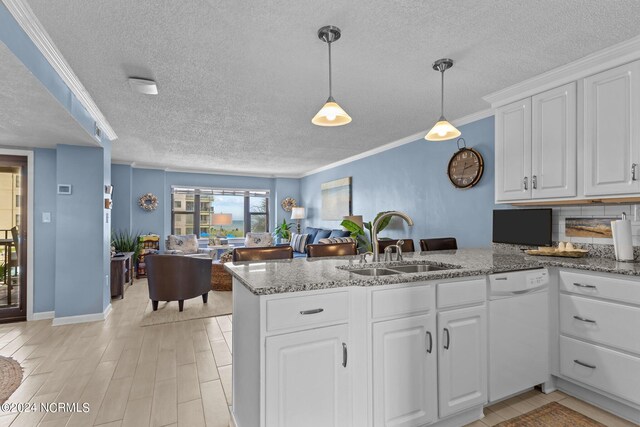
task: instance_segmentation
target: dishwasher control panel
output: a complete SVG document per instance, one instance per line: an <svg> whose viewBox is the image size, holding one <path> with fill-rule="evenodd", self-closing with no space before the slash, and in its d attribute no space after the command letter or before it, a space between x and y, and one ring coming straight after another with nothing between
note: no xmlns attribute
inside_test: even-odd
<svg viewBox="0 0 640 427"><path fill-rule="evenodd" d="M539 288L544 287L549 283L548 269L536 269L534 270L528 270L511 272L499 274L494 274L489 276L489 293L495 295L503 295L515 293L520 293Z"/></svg>

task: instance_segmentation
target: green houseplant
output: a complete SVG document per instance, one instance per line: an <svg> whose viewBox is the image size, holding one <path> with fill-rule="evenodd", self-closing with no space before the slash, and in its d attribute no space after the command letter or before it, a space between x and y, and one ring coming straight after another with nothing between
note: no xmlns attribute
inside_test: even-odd
<svg viewBox="0 0 640 427"><path fill-rule="evenodd" d="M292 223L287 223L285 218L282 223L276 226L274 233L276 237L280 238L282 243L286 243L290 241L291 237L291 230L294 224Z"/></svg>
<svg viewBox="0 0 640 427"><path fill-rule="evenodd" d="M350 220L344 220L341 222L341 226L351 233L351 237L357 242L358 248L362 251L372 251L373 232L372 227L374 222L381 216L389 211L384 211L377 214L373 222L370 221L363 224L364 228ZM390 222L391 217L386 217L380 224L377 232L379 232L386 228ZM368 237L365 231L365 228L368 232Z"/></svg>
<svg viewBox="0 0 640 427"><path fill-rule="evenodd" d="M141 251L142 247L140 240L140 233L127 230L112 231L112 238L111 245L115 248L116 252L133 252L134 254L132 258L137 265L138 257Z"/></svg>

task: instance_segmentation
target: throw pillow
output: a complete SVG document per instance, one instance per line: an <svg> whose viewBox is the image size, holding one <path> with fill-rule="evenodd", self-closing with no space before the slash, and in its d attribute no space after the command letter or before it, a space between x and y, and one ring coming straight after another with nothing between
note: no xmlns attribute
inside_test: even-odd
<svg viewBox="0 0 640 427"><path fill-rule="evenodd" d="M198 242L197 237L194 233L189 235L169 235L167 238L167 250L179 250L186 254L193 254L198 253Z"/></svg>
<svg viewBox="0 0 640 427"><path fill-rule="evenodd" d="M345 230L333 229L335 230L331 230L331 234L329 236L330 238L337 237L348 237L350 236L350 232Z"/></svg>
<svg viewBox="0 0 640 427"><path fill-rule="evenodd" d="M309 235L309 239L308 237L309 242L313 242L317 233L320 229L319 228L311 227L306 227L305 232L305 233Z"/></svg>
<svg viewBox="0 0 640 427"><path fill-rule="evenodd" d="M254 233L250 232L246 234L245 243L245 247L264 247L271 246L273 242L273 236L269 233Z"/></svg>
<svg viewBox="0 0 640 427"><path fill-rule="evenodd" d="M349 237L332 237L328 238L320 239L319 243L323 244L340 243L345 243L352 242L356 241L353 238Z"/></svg>
<svg viewBox="0 0 640 427"><path fill-rule="evenodd" d="M294 251L300 253L306 253L306 246L309 238L309 234L297 234L293 233L291 238L291 242L290 244Z"/></svg>
<svg viewBox="0 0 640 427"><path fill-rule="evenodd" d="M319 229L318 230L313 241L311 242L315 244L319 243L319 240L322 239L327 238L330 236L331 232L331 230Z"/></svg>

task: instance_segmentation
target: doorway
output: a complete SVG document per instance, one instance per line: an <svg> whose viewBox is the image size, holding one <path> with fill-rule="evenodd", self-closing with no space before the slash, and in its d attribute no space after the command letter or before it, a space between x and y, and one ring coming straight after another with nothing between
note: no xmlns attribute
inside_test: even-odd
<svg viewBox="0 0 640 427"><path fill-rule="evenodd" d="M0 323L26 320L27 286L27 218L28 160L26 156L0 155Z"/></svg>

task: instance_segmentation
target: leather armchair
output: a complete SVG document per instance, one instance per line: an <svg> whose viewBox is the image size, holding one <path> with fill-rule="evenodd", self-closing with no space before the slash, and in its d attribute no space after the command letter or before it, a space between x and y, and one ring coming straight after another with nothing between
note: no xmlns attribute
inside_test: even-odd
<svg viewBox="0 0 640 427"><path fill-rule="evenodd" d="M233 251L233 262L259 261L266 260L291 259L293 258L293 250L291 246L272 246L270 247L253 247L235 248Z"/></svg>
<svg viewBox="0 0 640 427"><path fill-rule="evenodd" d="M170 255L150 255L145 258L148 280L149 297L152 301L153 311L157 310L159 301L179 301L179 312L183 311L184 300L202 296L203 303L207 303L209 290L211 290L211 277L212 261L208 258L199 258Z"/></svg>
<svg viewBox="0 0 640 427"><path fill-rule="evenodd" d="M444 238L420 239L420 246L422 251L452 250L458 249L456 239L452 237L447 237Z"/></svg>
<svg viewBox="0 0 640 427"><path fill-rule="evenodd" d="M379 250L381 254L384 253L385 248L392 245L396 245L400 239L386 239L384 240L379 240ZM401 247L403 253L408 252L414 252L415 250L414 243L412 239L401 239L405 241L404 242ZM395 253L395 247L394 250Z"/></svg>
<svg viewBox="0 0 640 427"><path fill-rule="evenodd" d="M312 244L306 245L307 256L308 258L317 257L344 256L357 255L357 246L355 242L347 242L343 243Z"/></svg>

